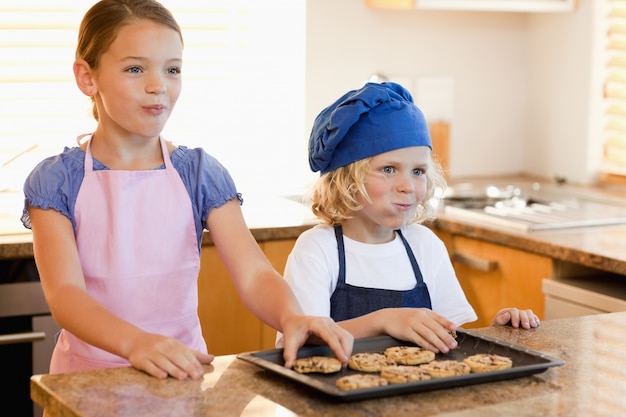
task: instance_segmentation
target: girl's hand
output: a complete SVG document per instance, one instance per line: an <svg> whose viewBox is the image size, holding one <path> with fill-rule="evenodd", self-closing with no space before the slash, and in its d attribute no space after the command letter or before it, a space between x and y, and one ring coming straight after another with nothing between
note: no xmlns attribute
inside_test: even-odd
<svg viewBox="0 0 626 417"><path fill-rule="evenodd" d="M524 310L520 310L516 308L504 308L497 313L491 324L493 326L500 326L509 325L515 328L522 328L526 329L535 328L540 325L540 320L531 309Z"/></svg>
<svg viewBox="0 0 626 417"><path fill-rule="evenodd" d="M297 350L307 342L316 343L326 343L334 353L338 360L346 365L352 352L354 337L331 319L324 317L316 317L301 315L292 315L283 326L284 357L285 363L285 367L290 368L297 357Z"/></svg>
<svg viewBox="0 0 626 417"><path fill-rule="evenodd" d="M157 378L163 379L170 376L180 380L187 379L200 379L204 373L203 364L209 364L215 359L213 355L203 353L190 349L174 338L153 334L144 333L133 341L130 346L130 351L128 356L129 360L133 366Z"/></svg>

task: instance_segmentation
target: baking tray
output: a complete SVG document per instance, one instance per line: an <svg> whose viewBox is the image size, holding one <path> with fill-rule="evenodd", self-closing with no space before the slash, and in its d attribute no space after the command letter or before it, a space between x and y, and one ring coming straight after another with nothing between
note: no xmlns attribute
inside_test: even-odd
<svg viewBox="0 0 626 417"><path fill-rule="evenodd" d="M513 362L512 368L482 373L472 373L465 375L397 384L390 384L386 386L347 391L338 389L335 385L336 380L342 376L359 373L347 368L337 373L329 374L301 374L284 367L283 349L266 350L239 354L238 358L304 385L339 400L349 401L375 398L394 395L434 390L522 377L546 371L550 367L560 366L565 363L557 358L494 338L459 329L457 335L458 348L446 354L437 354L435 359L461 361L466 357L479 353L492 353L509 357ZM388 336L355 339L353 353L368 352L382 352L387 348L393 346L414 346L413 344L398 340ZM298 351L298 357L318 356L335 356L328 346L305 345Z"/></svg>

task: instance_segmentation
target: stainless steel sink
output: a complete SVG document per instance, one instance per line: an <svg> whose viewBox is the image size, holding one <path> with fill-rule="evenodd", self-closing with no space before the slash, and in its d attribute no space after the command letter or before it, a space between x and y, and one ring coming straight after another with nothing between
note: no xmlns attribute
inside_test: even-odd
<svg viewBox="0 0 626 417"><path fill-rule="evenodd" d="M626 199L622 202L580 195L563 188L548 188L537 186L523 186L513 185L497 186L493 185L479 186L468 184L461 184L450 189L444 199L444 213L525 231L534 231L622 224L626 224Z"/></svg>

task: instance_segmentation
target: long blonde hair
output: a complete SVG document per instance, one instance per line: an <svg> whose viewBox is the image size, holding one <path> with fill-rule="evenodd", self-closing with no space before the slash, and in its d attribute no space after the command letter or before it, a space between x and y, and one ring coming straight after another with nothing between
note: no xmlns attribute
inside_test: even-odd
<svg viewBox="0 0 626 417"><path fill-rule="evenodd" d="M359 195L366 201L371 202L365 188L365 181L370 169L371 157L357 161L324 174L319 177L305 198L312 202L311 208L314 214L324 224L338 224L351 217L352 213L362 209L363 205L359 203ZM436 215L438 206L437 202L442 196L447 184L441 164L436 160L432 159L430 168L426 172L427 184L426 193L410 223L422 223L434 219Z"/></svg>

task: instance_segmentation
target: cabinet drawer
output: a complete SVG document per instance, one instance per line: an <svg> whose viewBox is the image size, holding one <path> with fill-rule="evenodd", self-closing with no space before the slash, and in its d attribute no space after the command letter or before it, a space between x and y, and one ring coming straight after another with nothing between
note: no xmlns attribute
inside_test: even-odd
<svg viewBox="0 0 626 417"><path fill-rule="evenodd" d="M565 318L622 311L626 311L626 283L620 279L612 279L601 277L582 277L578 278L571 278L543 280L543 292L545 296L545 319L552 319Z"/></svg>

